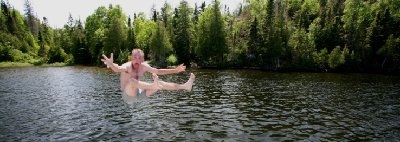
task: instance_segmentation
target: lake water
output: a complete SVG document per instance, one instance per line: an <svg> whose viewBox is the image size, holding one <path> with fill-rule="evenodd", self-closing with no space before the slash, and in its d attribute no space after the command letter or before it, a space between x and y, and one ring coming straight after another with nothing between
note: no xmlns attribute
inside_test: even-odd
<svg viewBox="0 0 400 142"><path fill-rule="evenodd" d="M248 70L189 70L179 74L160 76L161 80L172 82L183 83L189 78L189 72L193 72L196 76L192 92L180 91L159 91L151 97L139 99L131 105L122 100L118 75L105 68L89 67L29 67L25 68L0 68L0 141L208 141L283 141L287 140L330 141L400 141L400 77L379 75L363 74L298 73L277 73ZM145 75L145 81L152 81L150 75Z"/></svg>

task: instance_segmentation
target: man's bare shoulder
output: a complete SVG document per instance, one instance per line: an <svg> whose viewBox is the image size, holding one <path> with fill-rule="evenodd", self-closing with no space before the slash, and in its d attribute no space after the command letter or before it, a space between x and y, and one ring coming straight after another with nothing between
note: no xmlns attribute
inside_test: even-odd
<svg viewBox="0 0 400 142"><path fill-rule="evenodd" d="M146 62L142 62L141 65L151 67L148 63L149 62L144 61Z"/></svg>
<svg viewBox="0 0 400 142"><path fill-rule="evenodd" d="M141 64L143 71L143 72L147 72L145 71L150 72L155 69L152 68L154 67L151 67L150 63L149 65L148 62L142 62Z"/></svg>
<svg viewBox="0 0 400 142"><path fill-rule="evenodd" d="M121 65L122 67L126 67L131 65L131 61L130 61L128 62L127 62Z"/></svg>

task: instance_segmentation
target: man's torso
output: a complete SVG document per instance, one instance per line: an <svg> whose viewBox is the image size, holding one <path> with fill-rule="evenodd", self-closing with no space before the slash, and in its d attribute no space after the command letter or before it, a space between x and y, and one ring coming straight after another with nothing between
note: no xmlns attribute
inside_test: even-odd
<svg viewBox="0 0 400 142"><path fill-rule="evenodd" d="M143 64L140 64L138 69L134 69L131 63L132 62L128 62L124 64L123 63L122 67L127 68L128 71L126 72L122 72L120 78L120 82L121 88L123 91L125 87L128 83L130 78L140 81L140 79L146 71Z"/></svg>

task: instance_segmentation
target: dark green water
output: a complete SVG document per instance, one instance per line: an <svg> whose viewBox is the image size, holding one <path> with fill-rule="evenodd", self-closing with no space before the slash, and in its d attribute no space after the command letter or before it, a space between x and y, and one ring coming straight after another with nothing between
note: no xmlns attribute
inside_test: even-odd
<svg viewBox="0 0 400 142"><path fill-rule="evenodd" d="M183 83L189 78L189 72L195 73L196 79L192 92L178 91L160 91L150 98L140 99L131 105L123 101L119 87L118 75L104 68L86 67L31 67L27 68L0 68L0 141L7 141L187 141L203 141L207 140L216 141L282 141L286 140L331 141L400 141L400 77L364 74L293 73L276 73L246 70L227 70L223 71L209 70L190 70L180 74L160 76L161 80L173 82ZM150 76L146 76L144 80L151 81Z"/></svg>

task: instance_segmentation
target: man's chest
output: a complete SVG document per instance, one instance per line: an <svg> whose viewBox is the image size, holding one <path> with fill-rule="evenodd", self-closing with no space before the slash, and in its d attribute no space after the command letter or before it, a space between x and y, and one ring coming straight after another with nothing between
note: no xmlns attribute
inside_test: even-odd
<svg viewBox="0 0 400 142"><path fill-rule="evenodd" d="M132 79L133 78L139 80L143 75L145 71L144 70L139 68L140 69L130 69L128 72Z"/></svg>

